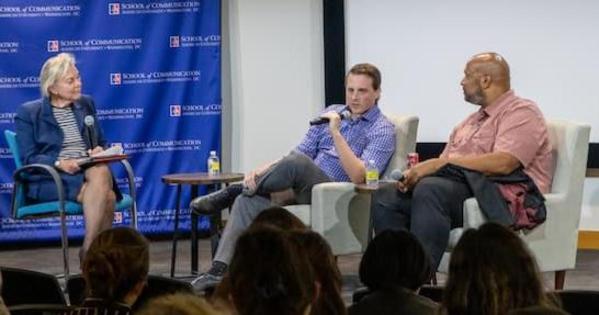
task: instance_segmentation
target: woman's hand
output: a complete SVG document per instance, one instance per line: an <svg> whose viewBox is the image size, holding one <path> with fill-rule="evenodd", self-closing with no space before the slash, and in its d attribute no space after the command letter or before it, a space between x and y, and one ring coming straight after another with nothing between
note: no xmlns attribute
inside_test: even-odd
<svg viewBox="0 0 599 315"><path fill-rule="evenodd" d="M57 166L57 168L65 172L70 174L74 174L81 170L80 169L78 162L78 160L74 159L66 159L64 160L59 160L59 162Z"/></svg>
<svg viewBox="0 0 599 315"><path fill-rule="evenodd" d="M88 150L89 157L90 156L92 156L101 152L105 150L100 146L96 146L93 150Z"/></svg>

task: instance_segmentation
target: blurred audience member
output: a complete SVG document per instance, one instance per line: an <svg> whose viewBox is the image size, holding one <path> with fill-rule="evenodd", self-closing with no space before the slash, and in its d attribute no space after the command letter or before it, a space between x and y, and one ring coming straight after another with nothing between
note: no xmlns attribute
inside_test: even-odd
<svg viewBox="0 0 599 315"><path fill-rule="evenodd" d="M341 296L342 282L341 274L338 268L337 263L329 245L324 238L317 233L312 231L292 231L288 234L290 238L298 243L299 247L303 249L309 260L314 271L319 290L317 299L313 303L311 315L333 315L346 314L347 311Z"/></svg>
<svg viewBox="0 0 599 315"><path fill-rule="evenodd" d="M431 277L431 266L430 261L422 246L414 236L405 230L386 230L377 235L368 246L362 258L359 270L360 279L368 288L371 292L349 308L349 315L376 314L436 314L438 307L436 303L429 299L417 294L418 290Z"/></svg>
<svg viewBox="0 0 599 315"><path fill-rule="evenodd" d="M2 298L2 277L0 272L0 315L8 315L9 313L6 307Z"/></svg>
<svg viewBox="0 0 599 315"><path fill-rule="evenodd" d="M264 226L249 229L241 235L237 242L231 263L228 277L231 303L240 315L276 315L280 314L291 315L305 315L310 314L312 303L316 296L315 276L308 259L302 250L284 234L281 230Z"/></svg>
<svg viewBox="0 0 599 315"><path fill-rule="evenodd" d="M512 310L534 306L545 307L554 307L553 303L544 292L536 262L521 239L513 232L507 228L495 223L487 223L476 229L470 229L464 232L452 253L449 268L449 273L444 294L442 308L445 314L455 315L460 314L472 314L503 315Z"/></svg>
<svg viewBox="0 0 599 315"><path fill-rule="evenodd" d="M508 315L567 315L571 314L559 308L549 307L538 306L534 306L532 307L528 307L526 308L513 310L508 313Z"/></svg>
<svg viewBox="0 0 599 315"><path fill-rule="evenodd" d="M149 268L149 245L145 237L135 230L127 227L118 227L101 232L92 243L83 262L83 275L86 285L87 297L82 306L95 308L102 311L107 310L107 314L112 314L111 311L122 315L130 312L130 308L135 302L144 288Z"/></svg>
<svg viewBox="0 0 599 315"><path fill-rule="evenodd" d="M149 301L143 308L136 313L138 315L211 315L228 314L216 309L203 298L190 294L172 294L158 297Z"/></svg>
<svg viewBox="0 0 599 315"><path fill-rule="evenodd" d="M258 214L251 224L249 228L261 225L267 225L275 227L285 231L300 230L306 230L307 228L305 224L296 216L286 209L282 207L277 206L273 206L264 210Z"/></svg>

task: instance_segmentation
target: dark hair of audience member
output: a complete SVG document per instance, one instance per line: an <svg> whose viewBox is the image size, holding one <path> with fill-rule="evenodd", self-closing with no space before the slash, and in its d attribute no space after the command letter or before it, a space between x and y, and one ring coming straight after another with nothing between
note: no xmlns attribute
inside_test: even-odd
<svg viewBox="0 0 599 315"><path fill-rule="evenodd" d="M300 247L304 250L313 268L319 288L318 296L312 306L311 315L323 315L346 314L347 310L341 296L342 278L330 246L322 236L315 232L306 230L307 231L292 231L288 234L291 239L297 242Z"/></svg>
<svg viewBox="0 0 599 315"><path fill-rule="evenodd" d="M260 225L267 225L275 227L281 229L285 231L298 230L306 230L306 227L299 218L286 209L282 207L277 206L273 206L262 211L255 217L250 226L250 228Z"/></svg>
<svg viewBox="0 0 599 315"><path fill-rule="evenodd" d="M536 262L524 243L514 232L503 226L495 223L486 223L479 228L465 231L452 253L449 268L449 272L444 294L442 307L447 314L482 314L493 315L506 314L511 310L537 305L544 306L552 306L552 303L544 292Z"/></svg>
<svg viewBox="0 0 599 315"><path fill-rule="evenodd" d="M139 315L207 315L222 314L222 310L218 310L203 298L192 294L181 293L172 294L159 296L147 302L139 311L134 314Z"/></svg>
<svg viewBox="0 0 599 315"><path fill-rule="evenodd" d="M83 261L82 272L86 285L88 297L100 298L107 302L125 302L124 298L138 286L145 284L149 268L149 245L145 237L136 230L125 227L118 227L103 231L93 241Z"/></svg>
<svg viewBox="0 0 599 315"><path fill-rule="evenodd" d="M404 230L386 230L379 234L369 243L360 263L359 272L360 279L371 291L401 287L415 291L430 279L431 271L430 259L420 243L412 234Z"/></svg>
<svg viewBox="0 0 599 315"><path fill-rule="evenodd" d="M259 226L249 229L240 236L237 242L234 254L229 267L230 295L233 305L240 315L261 315L276 314L297 315L304 314L311 304L315 297L315 276L307 257L301 249L280 230L266 226Z"/></svg>

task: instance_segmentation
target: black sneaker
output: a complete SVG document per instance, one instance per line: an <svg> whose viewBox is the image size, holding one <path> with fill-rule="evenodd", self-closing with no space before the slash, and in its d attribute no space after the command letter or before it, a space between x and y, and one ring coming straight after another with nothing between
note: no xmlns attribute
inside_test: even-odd
<svg viewBox="0 0 599 315"><path fill-rule="evenodd" d="M221 190L199 197L195 198L190 204L191 209L197 214L214 214L226 208L230 207L233 203L236 197L242 193L243 189L243 184L233 184Z"/></svg>
<svg viewBox="0 0 599 315"><path fill-rule="evenodd" d="M227 269L227 264L219 261L214 261L211 268L208 272L202 274L191 282L195 292L201 292L207 289L213 288L217 286L222 280L225 273Z"/></svg>

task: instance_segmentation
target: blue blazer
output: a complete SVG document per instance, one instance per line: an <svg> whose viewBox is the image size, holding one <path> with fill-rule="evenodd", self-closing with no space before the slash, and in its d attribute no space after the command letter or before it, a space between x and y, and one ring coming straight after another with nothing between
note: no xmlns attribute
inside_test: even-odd
<svg viewBox="0 0 599 315"><path fill-rule="evenodd" d="M54 117L49 99L45 97L44 98L28 102L19 107L15 119L17 140L23 164L39 163L53 166L61 150L64 136L62 130ZM87 149L91 148L90 140L85 130L84 117L91 114L95 119L94 127L98 146L106 147L106 143L102 130L97 122L96 111L92 98L83 94L82 97L73 104L73 111ZM31 183L28 183L26 191L27 197L39 201L57 200L57 195L55 185L49 176L39 175L33 175ZM83 172L72 175L60 171L65 191L66 199L75 201L84 180Z"/></svg>

